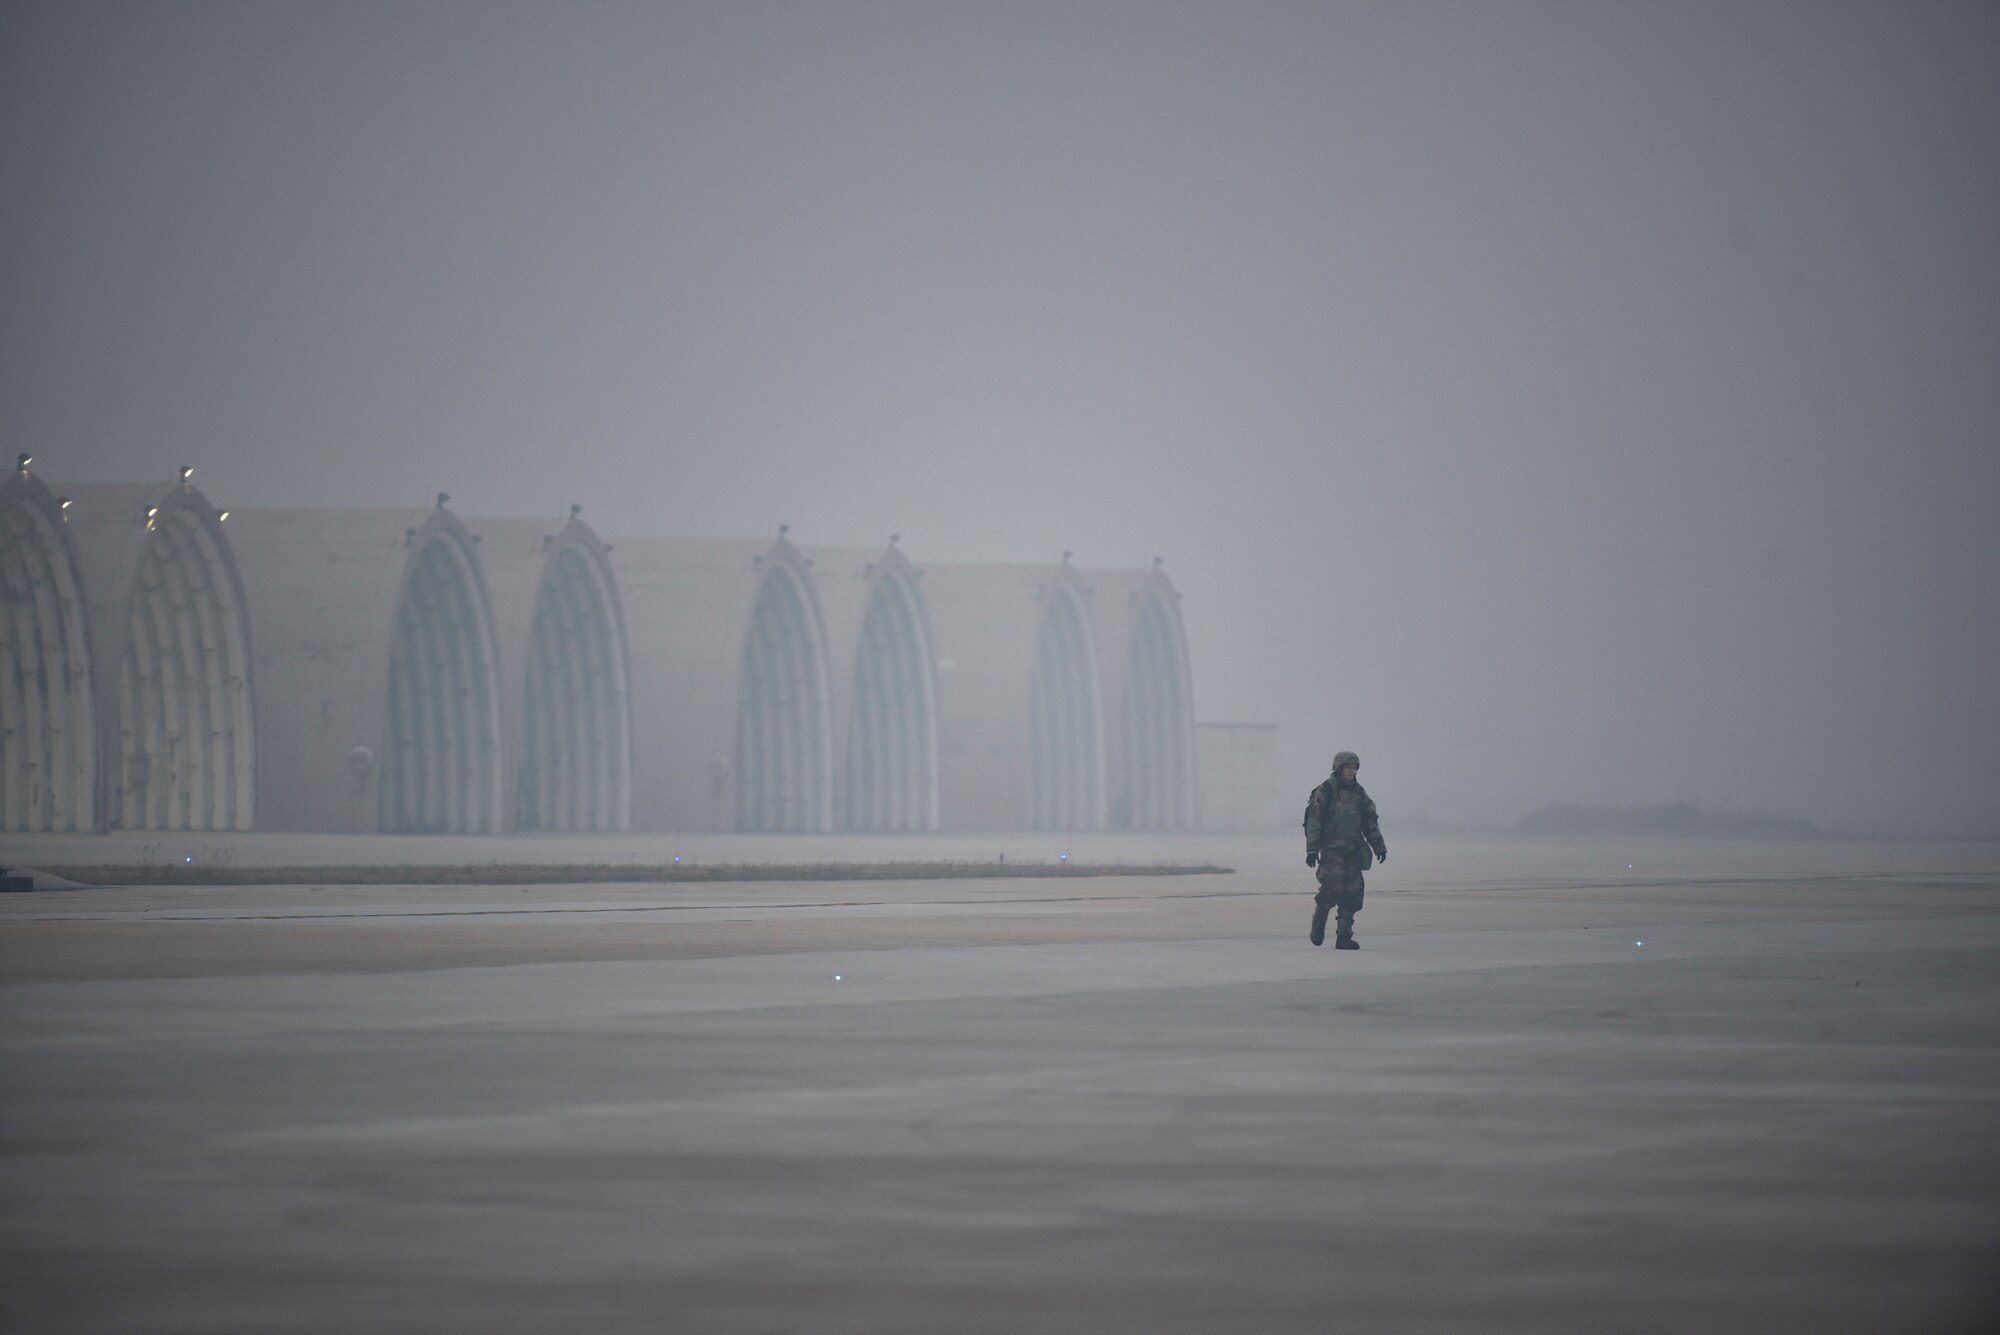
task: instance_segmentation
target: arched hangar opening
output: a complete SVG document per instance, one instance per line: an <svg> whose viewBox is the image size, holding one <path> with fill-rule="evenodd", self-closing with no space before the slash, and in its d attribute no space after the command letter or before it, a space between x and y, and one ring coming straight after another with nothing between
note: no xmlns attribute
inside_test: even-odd
<svg viewBox="0 0 2000 1335"><path fill-rule="evenodd" d="M87 831L96 829L96 732L91 655L81 580L58 498L28 472L25 463L0 486L0 829L10 832Z"/></svg>
<svg viewBox="0 0 2000 1335"><path fill-rule="evenodd" d="M117 768L112 777L110 816L116 828L138 830L248 830L255 826L256 750L249 630L241 581L218 514L202 494L184 481L146 511L145 529L127 605L124 642L118 673Z"/></svg>
<svg viewBox="0 0 2000 1335"><path fill-rule="evenodd" d="M919 574L895 547L869 569L869 589L859 638L848 733L844 790L845 827L853 831L880 832L930 831L938 828L938 774L935 667L927 614L917 580Z"/></svg>
<svg viewBox="0 0 2000 1335"><path fill-rule="evenodd" d="M536 597L529 639L519 764L516 773L515 828L523 830L628 830L631 823L631 728L626 631L617 586L603 545L582 521L573 520L551 539Z"/></svg>
<svg viewBox="0 0 2000 1335"><path fill-rule="evenodd" d="M1104 731L1099 670L1087 591L1066 565L1061 578L1042 588L1043 607L1030 686L1030 828L1047 830L1099 830L1106 825Z"/></svg>
<svg viewBox="0 0 2000 1335"><path fill-rule="evenodd" d="M1157 575L1135 596L1137 607L1129 642L1122 710L1122 824L1135 829L1190 829L1196 821L1195 745L1190 671L1178 595L1163 575Z"/></svg>
<svg viewBox="0 0 2000 1335"><path fill-rule="evenodd" d="M824 625L811 581L810 564L782 537L776 549L757 561L759 573L739 674L736 757L736 829L746 832L831 832L833 816L829 660Z"/></svg>
<svg viewBox="0 0 2000 1335"><path fill-rule="evenodd" d="M407 540L410 547L398 602L389 662L384 741L378 791L378 828L385 832L495 833L502 829L502 778L495 637L490 603L472 539L456 518L439 508Z"/></svg>

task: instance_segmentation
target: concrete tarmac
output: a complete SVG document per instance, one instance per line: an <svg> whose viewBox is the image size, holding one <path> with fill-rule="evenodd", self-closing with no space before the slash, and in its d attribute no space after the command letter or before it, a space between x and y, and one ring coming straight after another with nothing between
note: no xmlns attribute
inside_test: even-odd
<svg viewBox="0 0 2000 1335"><path fill-rule="evenodd" d="M1529 846L1485 885L1491 853L1412 843L1371 877L1357 954L1307 944L1310 873L1266 867L1231 876L695 886L170 888L4 896L0 912L0 1328L43 1331L1855 1331L1985 1331L2000 1314L2000 871L1963 846L1924 870L1839 877L1831 864L1593 881L1575 847L1548 852L1564 875L1536 880Z"/></svg>

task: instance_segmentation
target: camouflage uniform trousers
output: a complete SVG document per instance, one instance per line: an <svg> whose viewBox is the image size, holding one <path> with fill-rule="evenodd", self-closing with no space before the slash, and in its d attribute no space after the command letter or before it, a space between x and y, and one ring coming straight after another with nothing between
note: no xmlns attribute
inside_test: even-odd
<svg viewBox="0 0 2000 1335"><path fill-rule="evenodd" d="M1325 913L1330 909L1336 912L1336 931L1339 936L1352 936L1355 915L1362 909L1364 900L1363 856L1359 851L1349 852L1328 850L1322 853L1316 871L1319 887L1315 900L1316 913Z"/></svg>

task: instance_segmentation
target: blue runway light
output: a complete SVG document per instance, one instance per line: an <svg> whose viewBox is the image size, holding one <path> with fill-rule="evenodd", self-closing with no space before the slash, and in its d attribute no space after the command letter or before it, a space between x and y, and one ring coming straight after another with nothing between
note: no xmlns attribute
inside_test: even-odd
<svg viewBox="0 0 2000 1335"><path fill-rule="evenodd" d="M1063 862L1067 862L1068 858L1067 852L1060 855L1060 860Z"/></svg>
<svg viewBox="0 0 2000 1335"><path fill-rule="evenodd" d="M1643 941L1635 941L1635 948L1643 948Z"/></svg>
<svg viewBox="0 0 2000 1335"><path fill-rule="evenodd" d="M193 860L191 855L184 856L184 864L191 864Z"/></svg>

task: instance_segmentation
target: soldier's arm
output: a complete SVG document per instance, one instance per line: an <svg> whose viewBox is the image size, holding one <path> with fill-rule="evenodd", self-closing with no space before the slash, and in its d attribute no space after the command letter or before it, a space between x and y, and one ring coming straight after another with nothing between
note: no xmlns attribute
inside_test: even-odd
<svg viewBox="0 0 2000 1335"><path fill-rule="evenodd" d="M1377 810L1373 800L1369 799L1366 803L1363 813L1363 834L1374 853L1378 861L1386 861L1386 845L1380 830Z"/></svg>

